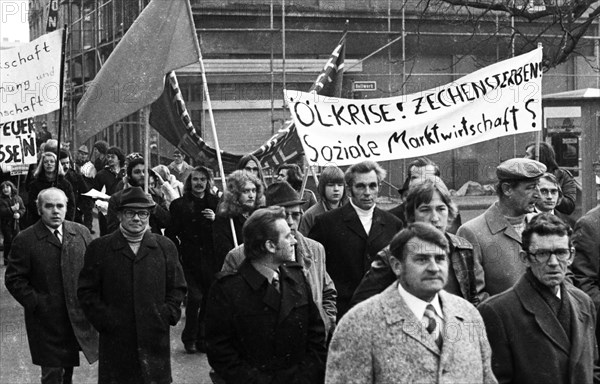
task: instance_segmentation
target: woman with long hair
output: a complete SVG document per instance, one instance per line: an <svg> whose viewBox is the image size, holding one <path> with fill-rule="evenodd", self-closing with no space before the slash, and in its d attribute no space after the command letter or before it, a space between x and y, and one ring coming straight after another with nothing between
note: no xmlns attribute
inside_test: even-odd
<svg viewBox="0 0 600 384"><path fill-rule="evenodd" d="M298 229L303 235L307 236L314 223L316 217L328 211L342 206L347 202L348 198L345 193L344 174L342 170L336 166L328 166L323 169L319 178L319 183L317 188L319 197L319 202L311 207L304 213Z"/></svg>
<svg viewBox="0 0 600 384"><path fill-rule="evenodd" d="M246 154L240 159L237 165L237 170L242 170L251 173L255 176L259 178L263 185L263 189L267 185L265 180L261 164L257 157L251 154Z"/></svg>
<svg viewBox="0 0 600 384"><path fill-rule="evenodd" d="M233 221L238 246L243 242L242 229L244 223L249 216L258 208L264 205L264 188L260 179L252 173L240 170L236 170L227 177L226 187L221 202L218 208L217 217L213 225L213 238L215 254L216 259L222 264L228 252L235 247L230 221Z"/></svg>
<svg viewBox="0 0 600 384"><path fill-rule="evenodd" d="M576 204L577 188L576 182L570 172L567 170L560 168L556 160L556 155L554 150L551 145L545 142L540 142L539 153L539 159L536 159L535 150L535 143L529 143L526 148L526 153L525 157L531 159L539 161L545 165L548 173L554 174L558 180L562 194L562 198L558 205L554 208L558 211L567 215L570 215L575 209Z"/></svg>
<svg viewBox="0 0 600 384"><path fill-rule="evenodd" d="M19 221L25 212L25 206L23 201L19 195L16 186L10 181L5 181L0 184L0 227L3 237L3 249L4 265L7 265L8 256L11 248L13 238L18 234L20 227Z"/></svg>
<svg viewBox="0 0 600 384"><path fill-rule="evenodd" d="M75 198L72 185L65 178L65 173L63 167L58 163L56 154L53 152L44 152L40 157L37 167L33 174L33 179L28 186L28 200L27 209L28 225L34 224L40 217L37 209L36 200L39 192L46 188L55 187L60 189L64 192L68 199L67 206L66 220L73 221L75 216Z"/></svg>

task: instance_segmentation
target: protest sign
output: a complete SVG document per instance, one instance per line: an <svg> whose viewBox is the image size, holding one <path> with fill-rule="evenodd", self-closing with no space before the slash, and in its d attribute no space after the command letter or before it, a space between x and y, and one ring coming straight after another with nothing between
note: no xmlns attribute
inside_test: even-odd
<svg viewBox="0 0 600 384"><path fill-rule="evenodd" d="M388 98L354 100L319 96L313 93L286 90L286 99L309 163L320 165L332 164L347 165L366 160L380 161L419 157L514 134L537 131L541 129L541 112L542 48L486 67L444 86L414 94Z"/></svg>
<svg viewBox="0 0 600 384"><path fill-rule="evenodd" d="M11 121L18 121L57 110L60 106L60 82L62 29L46 34L31 42L14 48L3 50L0 60L0 123Z"/></svg>
<svg viewBox="0 0 600 384"><path fill-rule="evenodd" d="M0 123L0 164L9 166L17 164L33 164L37 162L36 149L35 143L36 139L33 118Z"/></svg>

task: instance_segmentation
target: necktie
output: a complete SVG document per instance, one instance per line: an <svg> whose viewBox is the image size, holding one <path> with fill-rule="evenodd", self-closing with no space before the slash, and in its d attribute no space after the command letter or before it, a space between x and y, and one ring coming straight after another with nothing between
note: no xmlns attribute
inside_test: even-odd
<svg viewBox="0 0 600 384"><path fill-rule="evenodd" d="M424 314L424 319L426 324L426 329L430 335L435 336L435 330L437 325L435 309L434 309L433 305L429 304L426 308ZM435 340L437 345L441 350L442 342L441 332L439 332Z"/></svg>
<svg viewBox="0 0 600 384"><path fill-rule="evenodd" d="M280 285L278 276L274 276L271 282L271 283L275 289L279 292L280 292Z"/></svg>
<svg viewBox="0 0 600 384"><path fill-rule="evenodd" d="M60 243L62 244L62 240L60 234L60 233L57 229L56 231L55 229L54 234Z"/></svg>

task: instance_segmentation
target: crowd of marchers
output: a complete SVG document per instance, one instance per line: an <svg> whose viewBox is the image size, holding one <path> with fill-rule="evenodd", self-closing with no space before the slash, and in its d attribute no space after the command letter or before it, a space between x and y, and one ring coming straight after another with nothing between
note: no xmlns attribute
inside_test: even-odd
<svg viewBox="0 0 600 384"><path fill-rule="evenodd" d="M332 165L321 169L316 191L306 189L302 169L296 164L280 164L275 179L267 183L259 160L250 154L243 157L221 192L214 184L212 169L202 165L190 166L176 149L171 163L150 168L139 153L124 155L119 148L98 140L90 153L84 144L74 157L50 138L39 146L39 162L31 168L23 197L13 182L6 180L0 184L0 225L4 239L5 285L23 307L32 363L41 367L41 383L72 384L73 371L80 363L80 350L90 365L98 361L98 383L151 384L172 383L170 330L186 312L180 346L188 353L206 353L211 368L210 379L216 384L375 383L599 383L597 314L600 307L600 208L592 209L577 220L570 219L576 205L577 184L570 173L558 166L551 145L528 145L522 158L507 159L496 167L496 201L478 216L464 223L435 162L423 157L409 163L399 205L388 211L377 206L378 195L387 172L374 161L363 161L342 169ZM96 211L100 234L92 237ZM92 189L105 192L106 197L89 196Z"/></svg>

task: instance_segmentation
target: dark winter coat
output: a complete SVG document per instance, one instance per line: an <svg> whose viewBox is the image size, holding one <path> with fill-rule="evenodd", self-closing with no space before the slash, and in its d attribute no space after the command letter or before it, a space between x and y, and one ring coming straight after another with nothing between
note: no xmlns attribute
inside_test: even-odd
<svg viewBox="0 0 600 384"><path fill-rule="evenodd" d="M216 211L219 200L217 196L207 193L201 198L197 198L191 192L186 192L183 196L173 201L170 206L171 222L165 233L178 247L183 268L189 275L194 276L197 283L204 287L207 291L214 279L214 274L220 271L221 266L214 257L213 244L213 221L206 219L201 212L205 209Z"/></svg>
<svg viewBox="0 0 600 384"><path fill-rule="evenodd" d="M146 232L136 256L121 232L117 231L92 241L85 256L85 264L79 279L78 297L85 314L100 334L98 383L152 384L171 383L170 346L170 325L175 325L181 317L180 305L187 289L175 246L167 237Z"/></svg>
<svg viewBox="0 0 600 384"><path fill-rule="evenodd" d="M15 237L7 266L5 282L7 289L25 309L25 322L33 364L54 367L79 365L79 352L80 346L90 364L98 359L98 334L85 317L77 299L77 280L83 265L86 248L91 241L91 236L87 228L79 224L67 221L63 222L63 241L62 245L40 220Z"/></svg>

